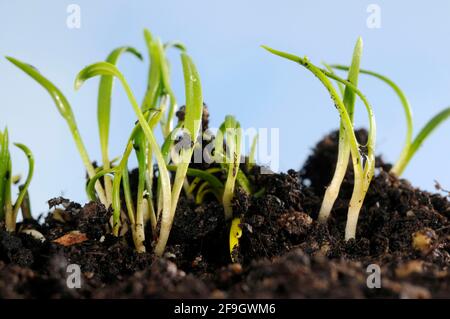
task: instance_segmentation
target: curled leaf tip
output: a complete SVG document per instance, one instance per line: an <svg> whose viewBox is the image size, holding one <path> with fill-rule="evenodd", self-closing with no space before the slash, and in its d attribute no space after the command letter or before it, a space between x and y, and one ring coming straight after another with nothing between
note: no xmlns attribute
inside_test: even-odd
<svg viewBox="0 0 450 319"><path fill-rule="evenodd" d="M80 78L81 71L80 74L78 74L74 82L74 88L75 90L79 90L82 85L83 85L84 81L81 77Z"/></svg>

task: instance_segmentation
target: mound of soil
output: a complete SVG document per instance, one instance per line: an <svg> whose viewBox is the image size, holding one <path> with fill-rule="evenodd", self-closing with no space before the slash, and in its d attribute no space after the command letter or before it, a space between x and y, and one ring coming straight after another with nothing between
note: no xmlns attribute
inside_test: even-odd
<svg viewBox="0 0 450 319"><path fill-rule="evenodd" d="M343 241L348 201L352 191L352 171L350 167L331 216L326 225L318 224L316 220L325 188L333 173L337 152L337 132L333 132L318 144L300 172L292 170L284 174L261 175L257 166L247 173L256 189L265 189L264 195L256 198L238 192L234 202L235 215L241 216L243 233L237 253L238 263L231 263L228 246L229 225L223 220L223 207L212 198L207 198L200 207L183 196L180 201L165 256L159 259L150 253L136 254L128 234L118 239L109 235L108 223L111 213L100 204L91 202L83 206L62 198L50 200L51 211L41 223L24 221L18 229L35 229L45 237L45 241L38 240L28 232L15 235L0 230L0 298L276 298L450 298L450 203L445 196L422 191L411 186L408 181L387 174L390 165L377 158L377 172L367 195L360 215L356 240ZM67 283L69 263L80 265L82 273L81 289L69 289ZM381 287L372 289L367 286L368 265L381 268ZM362 141L367 133L361 129L357 134Z"/></svg>

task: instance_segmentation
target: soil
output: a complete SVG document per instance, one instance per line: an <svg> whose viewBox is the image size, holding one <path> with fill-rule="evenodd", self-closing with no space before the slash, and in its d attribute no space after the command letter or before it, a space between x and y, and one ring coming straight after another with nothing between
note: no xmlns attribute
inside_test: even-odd
<svg viewBox="0 0 450 319"><path fill-rule="evenodd" d="M13 234L0 230L0 298L450 298L450 203L446 194L432 194L412 187L408 181L394 177L388 173L390 166L377 157L377 171L366 198L360 215L356 240L344 241L343 237L348 203L352 190L352 172L350 167L338 199L327 225L317 223L316 218L325 188L333 173L337 151L337 132L333 132L318 143L301 171L290 170L286 173L261 175L257 166L247 173L256 190L265 189L264 195L254 199L239 191L234 201L235 216L241 216L243 233L237 253L238 263L231 263L228 246L229 224L224 221L222 205L213 198L206 198L203 204L197 205L185 197L181 197L165 256L157 259L152 253L136 254L129 233L119 239L109 235L109 222L111 214L100 203L92 202L81 205L59 197L49 201L50 213L38 222L26 221L18 225L18 229L36 229L46 238L43 242L28 234L23 233ZM68 264L79 264L82 272L81 289L69 289L66 284ZM377 264L381 269L381 288L370 289L367 285L367 265ZM358 137L363 141L367 134L364 130L358 130ZM151 244L147 242L148 252L152 251Z"/></svg>

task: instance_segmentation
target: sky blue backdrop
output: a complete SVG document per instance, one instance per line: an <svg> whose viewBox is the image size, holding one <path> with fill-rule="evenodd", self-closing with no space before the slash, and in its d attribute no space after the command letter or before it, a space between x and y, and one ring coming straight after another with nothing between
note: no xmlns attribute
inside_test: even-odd
<svg viewBox="0 0 450 319"><path fill-rule="evenodd" d="M314 61L348 63L357 36L362 35L364 43L363 67L391 76L406 92L413 106L416 129L440 109L450 104L450 1L431 1L414 4L409 1L298 1L235 1L152 1L72 0L10 1L0 0L0 55L11 55L35 65L59 86L71 101L79 126L92 159L100 159L96 120L96 102L97 80L88 83L78 93L73 90L73 78L83 66L105 58L112 48L123 45L132 45L145 52L141 29L147 27L164 40L180 39L186 44L200 71L206 101L211 109L213 126L219 124L226 114L236 114L244 127L279 127L281 139L280 150L281 169L299 168L315 143L325 134L338 126L338 114L332 106L326 92L314 77L301 68L266 53L258 46L264 44L310 57ZM84 170L66 125L61 119L46 92L5 60L0 58L0 127L8 125L12 139L28 144L36 156L36 174L30 189L35 213L45 212L47 198L62 195L81 201L86 199L83 186ZM401 108L394 94L377 80L364 78L360 85L374 106L378 125L378 152L391 161L397 159L405 134L405 125ZM432 190L435 178L450 189L449 123L434 134L413 160L404 175L421 188ZM114 96L111 153L117 156L122 149L134 119L131 109L122 90L117 86ZM120 61L120 66L138 96L142 96L146 83L146 66L128 55ZM66 28L66 8L71 2L81 5L81 29ZM366 27L367 7L372 2L381 7L381 29L370 29ZM174 60L175 88L181 103L183 94L179 61ZM26 171L26 162L18 151L13 151L15 172ZM364 112L358 112L356 122L360 125L366 125Z"/></svg>

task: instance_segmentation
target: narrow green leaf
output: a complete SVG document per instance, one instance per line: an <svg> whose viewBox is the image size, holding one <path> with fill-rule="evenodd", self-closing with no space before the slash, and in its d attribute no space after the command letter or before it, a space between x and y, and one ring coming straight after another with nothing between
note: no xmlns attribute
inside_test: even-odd
<svg viewBox="0 0 450 319"><path fill-rule="evenodd" d="M267 51L295 62L304 67L316 76L325 87L329 93L340 115L341 121L345 128L347 142L349 145L351 152L354 171L354 187L351 199L349 205L347 223L345 233L345 239L348 240L355 237L357 221L368 188L373 177L375 168L374 151L376 136L376 127L375 120L372 109L366 98L351 82L341 79L334 74L319 68L312 64L308 59L299 57L291 54L276 50L263 46ZM361 99L364 103L368 112L369 122L368 152L364 167L359 152L359 146L355 135L352 121L343 102L328 78L339 81L354 91Z"/></svg>
<svg viewBox="0 0 450 319"><path fill-rule="evenodd" d="M360 62L361 60L363 43L361 37L359 37L355 46L351 64L348 75L347 80L351 83L356 87L357 87L359 71L360 69ZM344 93L343 103L346 107L350 118L353 122L355 99L356 101L355 93L352 89L346 86Z"/></svg>
<svg viewBox="0 0 450 319"><path fill-rule="evenodd" d="M409 150L413 137L413 122L412 109L408 100L404 93L397 84L387 77L372 71L361 69L360 73L372 76L382 81L390 87L396 94L400 100L401 104L403 108L406 124L407 131L404 146L400 156L399 161L406 156ZM341 65L331 65L331 67L340 70L348 70L349 67Z"/></svg>
<svg viewBox="0 0 450 319"><path fill-rule="evenodd" d="M92 177L89 180L86 186L86 192L90 201L95 201L96 199L95 185L100 179L101 178L109 174L112 174L116 172L116 168L110 168L108 169L103 169L98 172Z"/></svg>
<svg viewBox="0 0 450 319"><path fill-rule="evenodd" d="M42 75L41 75L37 69L30 65L11 57L6 57L9 61L31 77L45 89L49 93L55 104L58 110L67 123L71 132L76 145L89 176L92 177L95 175L95 170L90 160L79 132L72 109L68 101L62 92L50 81ZM107 200L103 188L98 182L96 186L97 193L102 203L106 204Z"/></svg>
<svg viewBox="0 0 450 319"><path fill-rule="evenodd" d="M162 85L161 64L158 44L153 38L147 28L144 32L144 37L146 42L150 64L148 74L147 88L144 99L142 105L142 109L152 108L156 107L157 100L161 93L162 89Z"/></svg>
<svg viewBox="0 0 450 319"><path fill-rule="evenodd" d="M341 83L337 81L336 82L336 83L338 87L340 93L343 98L345 91L345 86ZM322 62L322 63L329 72L334 73L334 72L331 66L328 64L324 62Z"/></svg>
<svg viewBox="0 0 450 319"><path fill-rule="evenodd" d="M15 143L14 145L23 151L27 158L28 164L28 172L27 177L25 183L21 186L19 194L15 204L14 205L14 210L13 212L14 216L14 220L15 218L16 220L18 211L21 206L24 199L27 193L27 191L32 179L34 171L34 164L35 164L33 155L31 151L26 145L19 143Z"/></svg>
<svg viewBox="0 0 450 319"><path fill-rule="evenodd" d="M170 48L175 48L183 52L185 52L187 51L186 46L182 43L178 41L171 41L164 44L164 49L166 50Z"/></svg>
<svg viewBox="0 0 450 319"><path fill-rule="evenodd" d="M34 67L29 64L20 61L12 57L7 56L6 59L16 66L31 77L43 87L49 93L55 104L58 110L63 117L67 122L71 129L76 129L75 119L73 114L72 109L68 101L62 92L50 81L46 78Z"/></svg>
<svg viewBox="0 0 450 319"><path fill-rule="evenodd" d="M442 124L446 120L450 117L450 106L437 114L431 119L430 119L417 135L413 141L403 165L401 165L402 168L399 173L400 175L411 159L424 142L436 128Z"/></svg>
<svg viewBox="0 0 450 319"><path fill-rule="evenodd" d="M184 129L189 133L191 141L191 147L181 149L181 154L182 162L178 164L173 185L171 200L171 210L169 216L162 215L161 230L159 238L155 249L155 253L160 256L163 252L167 243L180 193L182 188L193 152L194 146L197 141L202 116L203 104L203 99L199 75L193 62L187 54L182 53L181 57L182 61L185 86L186 104L184 124Z"/></svg>
<svg viewBox="0 0 450 319"><path fill-rule="evenodd" d="M184 74L186 101L186 106L184 124L184 128L189 132L192 142L195 143L200 129L203 109L203 100L200 79L196 68L191 58L186 53L182 53L181 56Z"/></svg>
<svg viewBox="0 0 450 319"><path fill-rule="evenodd" d="M169 215L170 217L171 203L171 184L169 175L163 155L150 126L140 108L133 93L124 77L114 65L106 62L98 62L83 69L77 76L75 82L75 87L78 88L88 79L98 75L112 75L117 77L121 83L125 91L134 111L138 118L139 123L151 148L155 156L159 169L159 173L161 177L163 204L163 217ZM120 218L120 198L117 198L120 187L120 179L116 177L113 182L113 204L113 208L118 209ZM117 218L115 226L115 233L117 234L119 221Z"/></svg>
<svg viewBox="0 0 450 319"><path fill-rule="evenodd" d="M225 187L223 195L223 204L226 219L230 219L233 217L232 202L234 195L236 179L240 170L239 169L241 154L241 141L242 131L240 125L233 116L226 116L224 123L218 133L226 135L226 154L224 155L227 171L227 178L225 183ZM244 179L243 184L245 189L247 186ZM222 140L221 135L218 140Z"/></svg>
<svg viewBox="0 0 450 319"><path fill-rule="evenodd" d="M109 168L108 147L111 109L111 100L114 81L114 77L105 75L101 77L99 85L98 96L98 101L97 116L100 140L100 144L103 158L103 164L105 168ZM118 60L122 54L128 52L135 56L142 61L142 56L134 47L123 46L112 51L107 57L106 62L116 65Z"/></svg>
<svg viewBox="0 0 450 319"><path fill-rule="evenodd" d="M9 176L11 175L10 166L9 167L10 161L9 143L8 130L7 129L1 134L0 147L0 220L4 220L6 212L7 188L11 186L7 184L10 180Z"/></svg>
<svg viewBox="0 0 450 319"><path fill-rule="evenodd" d="M219 191L223 191L224 186L222 182L217 177L212 174L200 169L188 168L187 171L187 175L193 177L197 177L209 183L211 187ZM175 171L177 170L177 166L172 165L168 165L167 168L171 171Z"/></svg>

